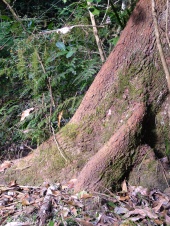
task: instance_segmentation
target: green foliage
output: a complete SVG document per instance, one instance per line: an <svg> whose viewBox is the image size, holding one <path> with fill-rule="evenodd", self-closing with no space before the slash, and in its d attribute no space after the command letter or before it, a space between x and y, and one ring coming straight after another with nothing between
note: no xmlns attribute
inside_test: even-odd
<svg viewBox="0 0 170 226"><path fill-rule="evenodd" d="M91 25L88 10L87 1L60 1L56 3L52 1L38 3L32 0L30 5L25 6L25 1L14 1L13 6L14 10L20 15L21 23L13 19L9 11L4 8L0 17L0 39L1 43L0 62L0 145L1 154L15 150L20 150L22 145L35 147L52 135L53 129L57 132L60 128L68 122L78 107L84 94L87 90L101 66L101 63L94 37L92 27L83 27L79 26L74 28L68 33L64 35L55 33L47 34L42 33L42 29L57 29L64 26L81 25ZM119 26L118 22L114 26L110 25L98 29L106 55L107 55L118 40L118 36L112 36L112 34ZM106 11L106 5L104 1L99 0L97 1L90 1L92 4L90 10L95 16L97 24L100 24L106 12L113 22L117 21L114 12L110 10ZM23 121L20 121L22 112L30 108L35 108ZM63 111L62 120L57 118ZM124 14L118 12L121 18L125 18Z"/></svg>

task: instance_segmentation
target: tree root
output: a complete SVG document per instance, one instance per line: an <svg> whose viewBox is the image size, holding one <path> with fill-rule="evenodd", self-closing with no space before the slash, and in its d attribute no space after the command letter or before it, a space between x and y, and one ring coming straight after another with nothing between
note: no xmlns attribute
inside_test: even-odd
<svg viewBox="0 0 170 226"><path fill-rule="evenodd" d="M108 170L112 181L116 182L119 178L120 174L124 174L128 166L130 166L131 162L128 162L131 154L130 151L134 149L139 144L136 144L135 136L140 132L141 125L145 112L145 108L144 104L139 103L135 105L133 113L130 117L120 128L110 139L87 163L79 174L78 179L75 185L75 192L77 192L84 189L94 191L100 190L101 186L107 187L107 182L102 179L107 177L105 176ZM116 170L119 170L118 174L116 177ZM115 166L120 163L119 167ZM109 169L111 165L111 170Z"/></svg>

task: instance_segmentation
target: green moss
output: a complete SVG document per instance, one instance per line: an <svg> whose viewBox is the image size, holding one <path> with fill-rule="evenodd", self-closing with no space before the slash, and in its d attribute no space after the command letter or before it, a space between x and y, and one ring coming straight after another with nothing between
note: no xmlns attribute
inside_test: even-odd
<svg viewBox="0 0 170 226"><path fill-rule="evenodd" d="M127 150L117 154L116 159L115 159L112 161L111 159L109 163L108 161L108 165L107 170L100 176L103 178L104 182L104 186L108 187L106 188L111 188L115 190L119 189L120 183L124 177L130 170L131 166L133 165L135 161L137 156L136 143L137 141L133 138L133 134L129 139L130 143L127 148ZM141 128L137 129L140 130L140 129Z"/></svg>
<svg viewBox="0 0 170 226"><path fill-rule="evenodd" d="M131 66L131 68L126 72L120 72L118 78L118 83L117 96L118 98L122 98L122 96L127 88L128 92L128 97L129 99L133 99L139 96L143 93L143 86L140 85L143 83L143 77L145 77L146 76L141 76L139 72L138 71L138 66Z"/></svg>
<svg viewBox="0 0 170 226"><path fill-rule="evenodd" d="M42 183L44 179L50 179L48 180L53 181L57 179L57 172L61 170L65 165L65 161L59 152L55 145L54 146L50 146L45 149L40 151L37 155L35 154L33 158L28 161L27 160L23 160L17 168L15 167L16 168L13 167L6 171L5 180L8 182L12 180L17 180L18 183L21 184L25 185L32 184L38 185Z"/></svg>
<svg viewBox="0 0 170 226"><path fill-rule="evenodd" d="M61 129L61 132L64 137L67 137L71 139L75 139L79 132L79 126L76 124L70 123L68 124L64 127Z"/></svg>
<svg viewBox="0 0 170 226"><path fill-rule="evenodd" d="M93 133L93 128L92 127L88 127L85 129L85 133L87 133L89 135Z"/></svg>
<svg viewBox="0 0 170 226"><path fill-rule="evenodd" d="M150 160L150 161L146 170L146 171L151 171L152 174L153 170L155 170L156 166L155 168L155 164L158 164L154 162L156 161L154 160ZM150 172L148 172L148 173L149 173Z"/></svg>

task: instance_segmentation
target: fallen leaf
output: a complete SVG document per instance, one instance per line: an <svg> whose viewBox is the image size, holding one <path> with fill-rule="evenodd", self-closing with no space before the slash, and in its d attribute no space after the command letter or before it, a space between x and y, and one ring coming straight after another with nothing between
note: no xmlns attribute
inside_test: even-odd
<svg viewBox="0 0 170 226"><path fill-rule="evenodd" d="M82 199L91 198L92 196L92 194L90 194L83 190L84 191L81 191L78 195L79 198Z"/></svg>
<svg viewBox="0 0 170 226"><path fill-rule="evenodd" d="M9 223L8 223L4 226L30 226L30 224L26 222L11 222Z"/></svg>
<svg viewBox="0 0 170 226"><path fill-rule="evenodd" d="M61 120L63 115L63 111L61 111L58 116L58 128L60 128Z"/></svg>
<svg viewBox="0 0 170 226"><path fill-rule="evenodd" d="M95 226L93 224L87 221L83 220L79 218L75 218L76 221L82 226Z"/></svg>
<svg viewBox="0 0 170 226"><path fill-rule="evenodd" d="M21 202L23 206L25 206L30 205L34 203L34 199L28 195L24 197Z"/></svg>
<svg viewBox="0 0 170 226"><path fill-rule="evenodd" d="M76 207L80 207L81 208L85 206L79 201L75 200L69 200L71 201L64 200L63 202Z"/></svg>
<svg viewBox="0 0 170 226"><path fill-rule="evenodd" d="M149 191L148 188L144 188L141 186L132 186L128 185L130 186L128 187L131 194L135 196L138 194L136 193L139 193L144 196L148 196L149 195Z"/></svg>
<svg viewBox="0 0 170 226"><path fill-rule="evenodd" d="M167 225L170 225L170 218L167 214L165 217L165 221Z"/></svg>
<svg viewBox="0 0 170 226"><path fill-rule="evenodd" d="M128 212L129 210L126 208L119 206L121 207L115 207L114 212L116 214L124 214Z"/></svg>
<svg viewBox="0 0 170 226"><path fill-rule="evenodd" d="M125 196L121 196L117 199L119 199L119 201L124 201L129 200L129 196L127 195Z"/></svg>
<svg viewBox="0 0 170 226"><path fill-rule="evenodd" d="M63 207L62 211L61 209L61 214L65 219L67 217L70 211L70 209L66 207Z"/></svg>
<svg viewBox="0 0 170 226"><path fill-rule="evenodd" d="M20 121L22 121L27 117L29 116L30 112L34 110L34 108L30 108L22 112L22 113Z"/></svg>
<svg viewBox="0 0 170 226"><path fill-rule="evenodd" d="M127 184L125 180L122 182L122 191L124 192L128 192Z"/></svg>
<svg viewBox="0 0 170 226"><path fill-rule="evenodd" d="M11 167L12 166L12 162L10 161L7 161L3 162L0 166L0 172L4 172L6 169Z"/></svg>
<svg viewBox="0 0 170 226"><path fill-rule="evenodd" d="M68 188L74 188L74 186L77 181L77 179L73 178L75 179L71 179L66 186L68 186Z"/></svg>
<svg viewBox="0 0 170 226"><path fill-rule="evenodd" d="M140 218L143 218L148 217L152 219L156 219L159 217L153 212L152 212L150 208L146 207L145 209L136 209L132 211L130 211L123 216L126 218L128 218L132 215L140 215Z"/></svg>
<svg viewBox="0 0 170 226"><path fill-rule="evenodd" d="M9 185L10 187L14 187L19 185L18 184L17 185L16 180L14 180L10 182Z"/></svg>

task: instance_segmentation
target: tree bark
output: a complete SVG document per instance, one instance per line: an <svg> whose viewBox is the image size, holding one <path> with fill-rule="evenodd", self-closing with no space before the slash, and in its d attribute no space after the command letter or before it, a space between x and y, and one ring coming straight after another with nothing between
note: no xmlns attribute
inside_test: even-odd
<svg viewBox="0 0 170 226"><path fill-rule="evenodd" d="M153 20L151 10L151 1L145 0L140 0L137 5L121 35L120 39L116 46L99 72L84 98L80 106L71 120L60 132L56 134L56 139L61 150L67 157L71 163L66 163L63 169L57 169L55 172L57 180L64 181L68 180L75 176L79 179L75 185L75 191L79 191L83 189L90 190L103 190L104 187L113 188L129 173L133 166L138 155L138 147L144 145L151 146L151 149L160 146L155 138L165 136L165 133L169 140L169 121L164 120L164 127L157 126L157 115L165 100L168 95L168 90L167 83L157 48L154 32ZM166 21L166 0L156 0L157 12L157 17L163 49L168 66L170 68L170 52L165 33ZM37 167L36 170L28 169L38 172L41 177L48 176L47 169L51 163L49 156L53 149L55 155L58 151L53 138L51 139L39 147L35 155L35 159L40 159L39 157L45 150L49 150L47 160L43 165L44 168ZM24 161L30 166L28 158ZM164 106L164 113L169 117ZM170 20L167 25L170 26Z"/></svg>

